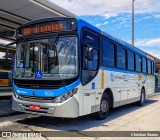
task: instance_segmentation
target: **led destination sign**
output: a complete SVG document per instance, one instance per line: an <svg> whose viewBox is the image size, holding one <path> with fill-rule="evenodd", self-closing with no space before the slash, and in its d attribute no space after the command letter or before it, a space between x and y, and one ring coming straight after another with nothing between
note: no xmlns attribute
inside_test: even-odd
<svg viewBox="0 0 160 140"><path fill-rule="evenodd" d="M54 21L50 22L38 23L30 25L23 27L20 29L20 33L24 36L27 36L33 34L44 33L48 32L63 31L71 31L76 30L76 24L75 20L69 20L65 21Z"/></svg>
<svg viewBox="0 0 160 140"><path fill-rule="evenodd" d="M54 24L56 25L52 24L54 25L48 25L36 27L28 27L23 29L22 32L24 36L32 34L42 33L45 32L58 31L62 31L64 27L63 28L63 24Z"/></svg>

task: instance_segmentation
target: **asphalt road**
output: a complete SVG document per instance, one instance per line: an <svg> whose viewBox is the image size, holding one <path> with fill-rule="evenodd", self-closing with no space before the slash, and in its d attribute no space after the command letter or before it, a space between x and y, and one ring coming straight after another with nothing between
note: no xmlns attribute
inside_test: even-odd
<svg viewBox="0 0 160 140"><path fill-rule="evenodd" d="M75 139L91 139L95 140L108 139L118 139L115 137L104 137L104 134L99 133L106 131L105 134L109 131L160 131L160 94L158 94L152 97L151 97L146 100L145 106L141 107L136 105L137 104L132 104L116 108L111 110L109 116L104 120L96 120L93 115L89 115L77 118L71 119L54 118L50 117L41 116L28 114L24 114L7 117L0 118L0 131L39 131L37 132L44 131L59 131L76 130L80 131L79 134L82 131L92 131L96 132L93 134L99 134L98 136L90 137L86 137L82 135L81 137L67 137L67 135L60 135L63 137L48 137L44 135L42 136L44 137L36 138L29 138L23 137L24 140L25 139L31 139L29 140L35 139L42 140L59 139L61 140L66 139L70 140ZM152 140L156 139L160 139L160 137L131 137L131 139L141 139L139 140L146 139ZM0 140L2 139L6 139L8 140L12 139L16 140L23 139L19 138L15 137L16 138L0 138ZM128 140L130 138L120 137L119 140L124 140L124 139Z"/></svg>

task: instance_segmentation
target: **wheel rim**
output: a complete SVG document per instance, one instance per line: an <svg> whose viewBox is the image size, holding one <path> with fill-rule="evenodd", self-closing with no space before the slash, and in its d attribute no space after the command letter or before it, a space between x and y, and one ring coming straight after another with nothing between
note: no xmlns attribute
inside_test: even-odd
<svg viewBox="0 0 160 140"><path fill-rule="evenodd" d="M101 102L101 109L102 113L103 113L107 112L108 108L108 105L107 100L103 99Z"/></svg>

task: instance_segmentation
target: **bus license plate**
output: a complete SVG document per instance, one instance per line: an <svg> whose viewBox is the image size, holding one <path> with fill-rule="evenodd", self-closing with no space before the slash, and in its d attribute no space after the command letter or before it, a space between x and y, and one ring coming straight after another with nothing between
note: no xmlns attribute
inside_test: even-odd
<svg viewBox="0 0 160 140"><path fill-rule="evenodd" d="M32 110L39 111L40 110L40 106L38 105L29 105L29 109Z"/></svg>

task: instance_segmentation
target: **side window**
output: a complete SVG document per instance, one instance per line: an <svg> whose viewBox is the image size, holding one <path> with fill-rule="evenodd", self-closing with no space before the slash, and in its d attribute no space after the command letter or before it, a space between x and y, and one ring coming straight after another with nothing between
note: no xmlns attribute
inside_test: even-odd
<svg viewBox="0 0 160 140"><path fill-rule="evenodd" d="M85 53L86 51L85 55L86 54L84 61L86 61L84 63L86 64L84 64L87 70L97 70L98 66L98 50L94 49L93 50L93 60L91 61L89 61L85 58L87 58L87 52L89 51L89 47L85 47Z"/></svg>
<svg viewBox="0 0 160 140"><path fill-rule="evenodd" d="M87 30L85 30L83 31L82 40L82 44L84 45L88 45L93 47L99 49L99 37L95 34Z"/></svg>
<svg viewBox="0 0 160 140"><path fill-rule="evenodd" d="M102 41L103 51L103 65L108 66L113 66L111 67L115 66L115 58L114 60L115 56L114 53L115 55L114 49L115 49L113 44L105 40Z"/></svg>
<svg viewBox="0 0 160 140"><path fill-rule="evenodd" d="M148 69L148 73L151 74L151 61L149 60L147 60Z"/></svg>
<svg viewBox="0 0 160 140"><path fill-rule="evenodd" d="M130 51L128 51L127 59L128 61L128 69L130 70L134 70L134 53L133 53Z"/></svg>
<svg viewBox="0 0 160 140"><path fill-rule="evenodd" d="M147 71L147 67L146 58L142 58L142 72L146 73Z"/></svg>
<svg viewBox="0 0 160 140"><path fill-rule="evenodd" d="M141 57L138 55L136 55L136 71L141 72Z"/></svg>
<svg viewBox="0 0 160 140"><path fill-rule="evenodd" d="M8 72L0 72L0 79L8 79Z"/></svg>
<svg viewBox="0 0 160 140"><path fill-rule="evenodd" d="M125 49L121 48L123 47L117 46L117 67L120 68L125 69L126 67L126 54Z"/></svg>

